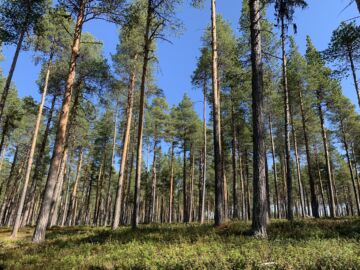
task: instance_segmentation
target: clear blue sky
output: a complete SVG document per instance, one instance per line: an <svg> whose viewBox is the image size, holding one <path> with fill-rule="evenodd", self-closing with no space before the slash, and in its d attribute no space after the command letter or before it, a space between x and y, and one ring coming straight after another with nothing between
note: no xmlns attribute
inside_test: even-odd
<svg viewBox="0 0 360 270"><path fill-rule="evenodd" d="M179 17L185 25L185 32L179 37L171 37L173 44L162 42L158 45L159 68L156 76L159 87L163 89L168 100L171 105L179 102L186 91L194 101L201 100L201 93L193 89L190 82L191 75L195 67L201 44L201 37L203 32L210 20L210 7L209 0L207 0L204 8L199 10L185 4L179 8ZM301 51L304 52L306 35L310 35L316 47L321 50L326 48L333 30L343 21L354 17L358 15L355 4L344 10L350 0L308 0L309 6L306 10L296 12L296 22L298 26L298 32L296 39ZM40 67L34 65L32 58L33 52L21 52L13 81L18 89L20 96L31 95L39 100L38 90L35 83ZM94 21L87 24L84 30L90 32L104 42L104 55L109 58L110 54L114 52L118 39L117 28L113 25L99 21ZM217 0L218 13L222 14L232 25L234 30L238 33L238 24L241 8L241 0ZM7 46L2 49L6 59L0 64L6 77L14 51L14 46ZM344 94L357 104L354 86L349 78L343 81ZM200 111L201 104L197 103L195 107ZM273 7L270 7L269 14L273 14Z"/></svg>

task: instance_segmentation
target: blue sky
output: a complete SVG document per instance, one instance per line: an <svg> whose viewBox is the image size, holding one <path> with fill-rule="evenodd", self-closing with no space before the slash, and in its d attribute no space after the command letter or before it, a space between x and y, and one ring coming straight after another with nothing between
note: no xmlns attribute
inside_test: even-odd
<svg viewBox="0 0 360 270"><path fill-rule="evenodd" d="M190 82L191 75L195 67L201 45L201 37L210 20L210 4L207 0L203 9L195 9L186 4L179 7L178 17L183 21L185 28L184 33L178 37L171 37L172 44L165 42L159 42L157 55L159 60L158 70L156 76L159 87L163 89L170 105L177 104L181 99L184 93L188 93L195 102L201 100L201 92L193 89ZM298 33L295 37L301 51L304 52L306 35L310 35L316 47L320 50L327 48L332 32L343 21L358 16L355 4L345 9L349 0L308 0L309 6L306 10L296 12L295 20L298 26ZM30 95L39 100L38 90L35 83L40 67L34 65L32 58L33 52L21 52L13 80L21 96ZM104 56L109 57L115 50L118 39L118 35L116 26L100 21L94 21L87 24L84 29L92 34L104 43ZM217 0L217 12L230 22L235 32L238 33L238 24L241 8L241 0ZM7 46L3 48L5 59L0 65L6 77L14 51L14 46ZM351 99L353 103L357 104L356 95L352 81L350 77L342 82L345 95ZM201 112L201 103L196 103L197 110ZM270 7L269 14L273 14L273 7Z"/></svg>

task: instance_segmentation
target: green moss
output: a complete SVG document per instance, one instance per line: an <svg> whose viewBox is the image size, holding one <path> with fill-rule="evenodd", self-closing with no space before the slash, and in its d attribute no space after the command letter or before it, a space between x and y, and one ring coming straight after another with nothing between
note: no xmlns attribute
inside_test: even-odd
<svg viewBox="0 0 360 270"><path fill-rule="evenodd" d="M192 224L154 225L142 226L134 231L127 227L123 227L113 232L108 228L75 227L71 228L54 228L48 232L46 242L42 244L32 244L29 237L31 229L27 228L21 231L19 240L9 241L9 230L0 230L0 269L143 269L360 269L360 220L356 219L316 220L310 220L289 222L280 220L270 222L268 239L260 240L248 236L250 225L244 222L231 222L219 228L213 228L211 224L204 225Z"/></svg>

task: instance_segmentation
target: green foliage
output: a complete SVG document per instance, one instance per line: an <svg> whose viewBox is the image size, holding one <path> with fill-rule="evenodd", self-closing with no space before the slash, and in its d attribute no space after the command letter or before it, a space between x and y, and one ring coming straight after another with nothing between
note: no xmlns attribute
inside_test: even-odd
<svg viewBox="0 0 360 270"><path fill-rule="evenodd" d="M0 19L1 23L0 28L0 41L6 43L16 43L20 32L25 31L29 32L34 29L38 28L38 23L41 18L45 13L50 4L50 0L0 0Z"/></svg>
<svg viewBox="0 0 360 270"><path fill-rule="evenodd" d="M333 31L331 39L327 49L322 53L326 60L332 63L336 62L339 64L340 72L347 71L350 69L349 61L350 63L350 56L353 61L359 61L360 57L360 26L358 26L353 22L347 23L343 22L337 29Z"/></svg>

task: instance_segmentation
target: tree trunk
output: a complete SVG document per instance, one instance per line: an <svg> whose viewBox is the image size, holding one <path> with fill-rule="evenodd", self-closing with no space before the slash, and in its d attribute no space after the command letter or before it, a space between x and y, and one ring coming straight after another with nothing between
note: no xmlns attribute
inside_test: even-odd
<svg viewBox="0 0 360 270"><path fill-rule="evenodd" d="M221 121L220 100L220 96L218 76L218 63L217 40L216 15L216 9L215 0L211 0L211 18L212 26L211 30L212 36L212 77L213 111L213 126L214 148L214 158L215 180L215 226L221 225L224 219L223 203L224 201L224 182L223 161L221 139Z"/></svg>
<svg viewBox="0 0 360 270"><path fill-rule="evenodd" d="M157 161L157 146L158 140L156 134L156 126L155 128L155 134L154 143L153 154L152 173L151 193L149 209L149 222L154 222L154 221L156 214L156 207L155 207L157 184L157 169L156 165Z"/></svg>
<svg viewBox="0 0 360 270"><path fill-rule="evenodd" d="M232 189L233 195L232 193L233 201L233 219L237 219L239 217L238 202L238 198L237 191L238 187L237 178L237 160L236 156L237 142L237 137L235 124L234 105L235 104L232 104L231 113L231 118L232 138L232 157L233 185Z"/></svg>
<svg viewBox="0 0 360 270"><path fill-rule="evenodd" d="M184 140L183 147L183 221L184 223L189 222L189 218L188 209L187 204L188 206L187 191L187 177L186 158L186 143Z"/></svg>
<svg viewBox="0 0 360 270"><path fill-rule="evenodd" d="M11 237L16 237L16 235L20 225L23 208L27 191L29 181L31 172L32 166L36 145L38 135L44 106L47 92L51 66L52 64L52 56L51 54L49 60L45 78L45 82L41 100L39 107L36 121L33 133L29 157L27 164L25 176L24 183L20 199L17 210L15 221L12 232Z"/></svg>
<svg viewBox="0 0 360 270"><path fill-rule="evenodd" d="M360 92L357 80L356 71L353 59L353 55L351 50L349 50L349 58L351 66L352 74L355 88L358 100L358 104L360 108ZM359 7L360 9L360 0L357 0Z"/></svg>
<svg viewBox="0 0 360 270"><path fill-rule="evenodd" d="M144 38L144 52L142 74L140 92L139 114L138 121L138 134L136 166L135 180L134 197L134 204L131 224L133 229L137 228L139 221L140 199L140 186L141 182L142 162L142 150L143 132L144 120L145 98L145 92L147 72L147 68L149 59L149 55L151 42L149 35L150 35L150 31L152 16L153 9L152 4L152 0L148 0L146 26Z"/></svg>
<svg viewBox="0 0 360 270"><path fill-rule="evenodd" d="M322 135L324 150L326 165L326 169L328 184L329 195L330 211L330 217L333 218L336 216L335 209L335 205L334 192L333 187L331 170L329 153L327 136L324 124L324 117L321 102L321 95L320 90L317 90L316 93L317 94L318 110L320 120Z"/></svg>
<svg viewBox="0 0 360 270"><path fill-rule="evenodd" d="M301 175L301 168L300 159L298 151L298 146L297 141L296 130L294 125L292 112L290 112L291 117L292 133L293 140L294 144L295 155L296 163L296 169L298 184L300 201L301 209L301 215L304 219L305 215L305 206L304 193Z"/></svg>
<svg viewBox="0 0 360 270"><path fill-rule="evenodd" d="M24 38L26 33L27 27L23 27L23 28L20 33L19 40L18 40L14 56L12 62L9 72L9 73L6 79L5 85L3 91L1 95L0 104L0 122L1 122L3 115L6 101L10 88L12 80L13 75L16 67L17 62ZM27 23L24 24L27 25Z"/></svg>
<svg viewBox="0 0 360 270"><path fill-rule="evenodd" d="M272 129L272 115L270 112L269 117L269 126L271 143L272 153L273 169L274 179L274 183L276 207L276 217L279 218L280 218L280 205L279 200L278 181L278 175L277 170L275 146Z"/></svg>
<svg viewBox="0 0 360 270"><path fill-rule="evenodd" d="M31 187L28 196L29 196L28 200L29 208L33 203L36 192L37 184L37 180L41 177L44 170L43 157L45 153L46 147L48 141L48 137L50 133L51 124L53 117L53 113L54 113L57 96L58 95L54 95L52 100L50 109L45 130L43 135L43 139L39 150L35 164L35 169L33 174Z"/></svg>
<svg viewBox="0 0 360 270"><path fill-rule="evenodd" d="M286 172L287 194L287 220L293 220L293 199L292 176L291 160L290 139L290 113L289 98L289 94L287 76L287 60L285 48L286 38L284 19L284 15L281 18L281 36L282 58L282 79L284 98L284 108L285 124L284 128L285 132L284 139L285 137L285 155L287 171Z"/></svg>
<svg viewBox="0 0 360 270"><path fill-rule="evenodd" d="M189 222L192 222L193 220L193 208L194 194L193 189L194 191L194 186L195 168L195 155L194 146L192 143L190 151L190 176L189 195L189 203L188 208L189 218Z"/></svg>
<svg viewBox="0 0 360 270"><path fill-rule="evenodd" d="M304 106L301 87L300 89L299 87L298 94L300 102L300 108L301 112L302 124L304 138L306 154L307 163L308 175L310 187L311 203L311 207L312 213L315 218L319 218L319 207L315 189L315 181L313 176L310 149L309 141L308 136L308 132L306 124L306 120Z"/></svg>
<svg viewBox="0 0 360 270"><path fill-rule="evenodd" d="M204 81L203 98L203 153L202 174L201 195L201 196L199 208L200 209L199 218L201 224L204 223L205 205L206 190L207 166L207 118L206 114L207 100L207 90L206 81Z"/></svg>
<svg viewBox="0 0 360 270"><path fill-rule="evenodd" d="M69 205L67 216L66 224L69 226L73 225L75 221L74 216L75 218L75 207L77 199L77 191L81 175L81 171L83 159L83 149L81 146L79 153L78 163L76 173L75 180L72 189Z"/></svg>
<svg viewBox="0 0 360 270"><path fill-rule="evenodd" d="M136 79L136 68L134 65L130 79L130 83L128 91L127 109L126 120L122 151L121 162L119 174L117 191L116 196L113 221L112 225L112 229L116 229L119 226L120 218L124 209L121 209L121 205L123 192L123 187L125 175L125 169L127 160L130 138L130 134L132 122L133 108L133 97L135 89ZM134 55L134 60L136 61L138 55ZM114 136L116 135L114 132Z"/></svg>
<svg viewBox="0 0 360 270"><path fill-rule="evenodd" d="M50 227L56 225L58 217L58 211L60 202L60 198L62 191L64 181L68 157L68 148L65 148L62 160L57 179L57 182L54 189L53 194L53 198L50 209L49 226Z"/></svg>
<svg viewBox="0 0 360 270"><path fill-rule="evenodd" d="M56 183L58 169L60 165L65 144L65 140L68 122L73 86L74 86L75 76L76 61L79 55L80 43L83 21L84 23L85 1L81 1L74 33L71 57L70 61L69 70L60 117L54 146L55 150L51 161L48 177L43 197L41 207L33 237L33 242L40 242L44 241L47 224L52 200L54 187Z"/></svg>
<svg viewBox="0 0 360 270"><path fill-rule="evenodd" d="M111 162L109 168L108 184L107 188L105 206L105 213L103 222L104 226L107 226L108 221L109 217L109 212L110 211L106 210L110 208L109 201L110 203L111 191L111 184L113 169L115 157L115 152L117 136L118 115L118 103L120 102L117 102L116 107L114 112L115 116L115 118L113 130L112 152L111 153Z"/></svg>
<svg viewBox="0 0 360 270"><path fill-rule="evenodd" d="M172 223L173 217L174 196L174 154L175 142L172 142L171 148L171 152L170 171L170 182L169 201L169 223Z"/></svg>
<svg viewBox="0 0 360 270"><path fill-rule="evenodd" d="M264 106L263 72L262 61L261 27L261 7L262 5L260 0L249 0L250 14L251 48L252 76L252 96L253 102L252 106L253 122L253 206L252 229L253 234L260 237L265 237L267 234L266 230L267 226L267 209L266 188L265 157L266 153L265 144Z"/></svg>
<svg viewBox="0 0 360 270"><path fill-rule="evenodd" d="M322 177L319 164L317 148L315 144L314 146L315 151L315 159L316 167L318 174L319 183L320 193L321 198L323 207L324 215L325 217L329 216L327 214L326 203L323 186L322 179Z"/></svg>
<svg viewBox="0 0 360 270"><path fill-rule="evenodd" d="M340 120L340 127L343 139L344 148L345 148L346 157L350 173L352 183L353 187L354 195L356 203L358 216L359 214L360 216L360 210L359 195L357 191L356 182L355 180L353 168L349 152L349 149L345 131L344 129L343 120Z"/></svg>

